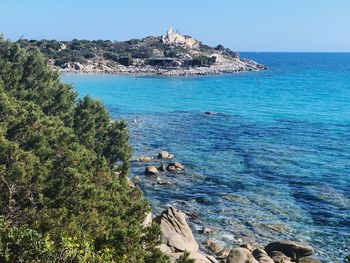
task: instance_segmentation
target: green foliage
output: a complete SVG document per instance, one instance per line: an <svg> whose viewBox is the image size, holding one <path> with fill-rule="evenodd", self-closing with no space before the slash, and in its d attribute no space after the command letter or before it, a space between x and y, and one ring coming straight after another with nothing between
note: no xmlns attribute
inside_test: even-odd
<svg viewBox="0 0 350 263"><path fill-rule="evenodd" d="M155 248L159 241L159 229L154 225L145 229L141 223L149 207L140 190L136 187L130 187L127 180L131 150L129 145L127 126L125 122L112 120L103 105L99 102L88 97L78 100L76 94L69 85L61 83L58 74L50 69L45 58L36 50L26 50L15 44L0 39L0 236L1 262L149 262L150 257L155 262L166 262L166 257ZM73 41L76 50L80 50L86 43ZM57 43L52 42L49 48L58 49Z"/></svg>
<svg viewBox="0 0 350 263"><path fill-rule="evenodd" d="M8 263L17 262L41 262L50 257L50 253L46 246L45 241L39 233L31 229L26 226L14 227L9 224L5 221L3 217L0 217L0 262L10 262Z"/></svg>
<svg viewBox="0 0 350 263"><path fill-rule="evenodd" d="M190 257L190 253L187 251L186 250L183 254L183 255L180 256L179 259L177 259L176 263L195 263L195 260L190 258L189 255Z"/></svg>

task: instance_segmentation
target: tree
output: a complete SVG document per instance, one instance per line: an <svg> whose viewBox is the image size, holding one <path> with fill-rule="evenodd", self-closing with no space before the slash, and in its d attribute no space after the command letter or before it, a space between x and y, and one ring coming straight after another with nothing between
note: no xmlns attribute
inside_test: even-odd
<svg viewBox="0 0 350 263"><path fill-rule="evenodd" d="M52 71L44 57L36 50L26 50L16 44L0 39L0 220L0 249L6 252L3 262L23 261L44 262L145 262L150 260L167 260L156 247L160 240L156 225L145 229L142 225L143 217L150 209L140 190L128 184L129 161L131 150L128 141L127 127L125 122L112 120L105 108L101 103L88 97L78 100L71 86L60 82L58 73Z"/></svg>

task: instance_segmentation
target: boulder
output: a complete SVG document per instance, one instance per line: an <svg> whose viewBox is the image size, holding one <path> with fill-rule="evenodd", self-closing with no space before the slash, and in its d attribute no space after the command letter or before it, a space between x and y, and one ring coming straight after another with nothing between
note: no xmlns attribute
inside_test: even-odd
<svg viewBox="0 0 350 263"><path fill-rule="evenodd" d="M159 185L172 185L170 184L172 183L167 180L163 179L159 177L157 177L157 179L156 184Z"/></svg>
<svg viewBox="0 0 350 263"><path fill-rule="evenodd" d="M269 255L273 260L275 262L292 263L291 258L288 257L281 252L279 251L273 251L267 254L269 254Z"/></svg>
<svg viewBox="0 0 350 263"><path fill-rule="evenodd" d="M174 155L173 155L167 151L163 151L163 150L159 152L157 156L158 159L170 159L174 158Z"/></svg>
<svg viewBox="0 0 350 263"><path fill-rule="evenodd" d="M167 167L166 169L170 172L172 172L181 171L185 169L185 166L178 162L172 162L174 163L170 163Z"/></svg>
<svg viewBox="0 0 350 263"><path fill-rule="evenodd" d="M240 247L245 248L249 250L251 253L254 249L254 248L251 244L247 243L240 245Z"/></svg>
<svg viewBox="0 0 350 263"><path fill-rule="evenodd" d="M152 157L146 156L140 156L136 158L135 161L140 162L148 162L152 161Z"/></svg>
<svg viewBox="0 0 350 263"><path fill-rule="evenodd" d="M180 211L172 207L170 207L164 211L157 217L153 220L160 225L162 243L163 243L170 247L173 252L181 251L182 252L186 250L191 252L192 251L197 251L199 247L195 239L191 230L186 221L186 215Z"/></svg>
<svg viewBox="0 0 350 263"><path fill-rule="evenodd" d="M155 175L159 173L158 169L156 168L158 167L152 166L147 166L145 169L145 174L148 175Z"/></svg>
<svg viewBox="0 0 350 263"><path fill-rule="evenodd" d="M151 225L152 223L152 212L148 212L145 216L145 217L142 223L142 226L145 228Z"/></svg>
<svg viewBox="0 0 350 263"><path fill-rule="evenodd" d="M306 257L311 255L314 253L314 249L310 246L301 244L297 242L284 240L285 241L279 241L268 244L265 248L265 251L269 254L269 256L272 251L279 251L281 252L288 257L289 257L293 260L297 260L303 257Z"/></svg>
<svg viewBox="0 0 350 263"><path fill-rule="evenodd" d="M138 176L133 176L131 179L131 181L135 184L137 184L141 183L141 178Z"/></svg>
<svg viewBox="0 0 350 263"><path fill-rule="evenodd" d="M166 171L166 167L163 163L159 168L158 166L158 170L162 172Z"/></svg>
<svg viewBox="0 0 350 263"><path fill-rule="evenodd" d="M214 254L216 255L220 253L222 250L223 252L223 247L222 247L212 240L207 240L203 242L204 247Z"/></svg>
<svg viewBox="0 0 350 263"><path fill-rule="evenodd" d="M249 250L244 248L239 247L231 250L226 260L226 263L258 263L258 262L253 256Z"/></svg>
<svg viewBox="0 0 350 263"><path fill-rule="evenodd" d="M189 255L189 259L193 259L195 262L196 263L218 263L218 261L213 257L208 255L204 255L204 254L198 252L192 251ZM171 262L175 262L184 254L180 252L176 252L178 253L174 253L168 254L169 257Z"/></svg>
<svg viewBox="0 0 350 263"><path fill-rule="evenodd" d="M272 259L268 256L267 252L262 249L258 248L254 250L253 250L252 254L256 260L260 263L274 263L273 259Z"/></svg>

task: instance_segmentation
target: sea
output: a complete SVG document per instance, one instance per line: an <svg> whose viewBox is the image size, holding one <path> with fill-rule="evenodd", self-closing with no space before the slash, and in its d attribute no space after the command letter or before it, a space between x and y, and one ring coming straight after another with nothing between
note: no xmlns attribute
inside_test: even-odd
<svg viewBox="0 0 350 263"><path fill-rule="evenodd" d="M151 205L155 216L167 207L173 206L187 213L194 235L200 243L207 239L211 239L226 247L231 247L245 243L254 243L263 246L273 241L285 239L298 241L313 246L316 252L314 256L324 262L343 262L345 257L350 254L350 53L262 53L241 53L242 57L253 59L267 66L267 71L228 74L212 76L177 77L121 75L75 74L61 74L62 80L71 84L81 97L87 95L102 100L114 119L125 119L128 123L134 160L137 156L156 156L160 150L166 150L176 155L174 160L186 165L186 171L174 174L162 174L157 178L144 175L145 166L166 164L170 161L153 159L150 163L131 162L131 177L139 176L141 180L140 186ZM214 230L208 235L200 233L205 226ZM159 184L160 179L171 184Z"/></svg>

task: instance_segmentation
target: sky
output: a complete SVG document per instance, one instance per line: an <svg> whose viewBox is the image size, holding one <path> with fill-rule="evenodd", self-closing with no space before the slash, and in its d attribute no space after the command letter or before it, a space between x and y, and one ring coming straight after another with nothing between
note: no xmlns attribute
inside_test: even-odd
<svg viewBox="0 0 350 263"><path fill-rule="evenodd" d="M192 36L206 44L214 46L220 44L238 51L304 51L325 52L329 51L342 52L350 52L350 0L171 0L20 0L0 0L0 32L7 38L14 40L21 38L34 39L55 39L59 40L84 39L96 39L125 40L153 35L163 35L171 25L181 33Z"/></svg>

